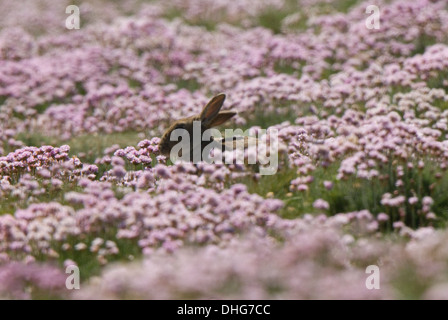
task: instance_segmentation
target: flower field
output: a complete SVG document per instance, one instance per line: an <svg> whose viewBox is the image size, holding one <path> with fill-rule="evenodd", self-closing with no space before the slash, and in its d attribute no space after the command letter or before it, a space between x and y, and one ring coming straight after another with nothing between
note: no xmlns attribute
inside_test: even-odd
<svg viewBox="0 0 448 320"><path fill-rule="evenodd" d="M448 1L276 0L145 0L103 1L0 0L0 298L15 299L448 299ZM222 109L239 112L227 124L220 127L246 130L277 129L281 145L277 173L261 176L256 166L240 164L174 163L159 152L160 137L175 120L199 113L211 97L223 91L227 97ZM66 267L75 265L80 269L80 290L66 289ZM380 9L380 29L366 27L366 6L375 5ZM80 29L66 29L69 4L80 8ZM366 268L373 265L380 269L380 289L368 288Z"/></svg>

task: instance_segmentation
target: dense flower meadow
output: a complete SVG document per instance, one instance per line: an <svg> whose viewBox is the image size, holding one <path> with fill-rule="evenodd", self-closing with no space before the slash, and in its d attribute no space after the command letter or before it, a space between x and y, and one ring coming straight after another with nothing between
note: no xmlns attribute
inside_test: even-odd
<svg viewBox="0 0 448 320"><path fill-rule="evenodd" d="M448 1L259 0L75 1L80 9L80 30L68 30L65 26L69 1L32 0L16 1L0 0L0 297L16 299L56 298L80 299L448 299L448 35ZM227 95L223 109L239 112L226 126L255 132L270 128L277 129L281 145L277 174L262 176L254 165L173 163L159 152L160 137L174 120L199 113L210 98L222 91ZM80 268L81 289L67 290L65 267L74 265ZM380 29L366 28L366 6L374 4L380 8ZM380 271L380 290L366 288L366 267L376 264Z"/></svg>

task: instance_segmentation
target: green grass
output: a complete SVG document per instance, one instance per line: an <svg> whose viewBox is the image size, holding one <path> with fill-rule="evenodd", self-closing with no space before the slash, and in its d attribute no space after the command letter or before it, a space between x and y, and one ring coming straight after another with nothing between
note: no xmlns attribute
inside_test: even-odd
<svg viewBox="0 0 448 320"><path fill-rule="evenodd" d="M290 61L276 61L274 64L274 71L278 73L282 73L291 75L293 74L297 74L297 77L300 78L301 73L301 69L294 68L293 66L292 66Z"/></svg>
<svg viewBox="0 0 448 320"><path fill-rule="evenodd" d="M167 10L166 10L162 16L164 18L168 20L173 20L177 18L181 18L185 23L193 26L197 26L206 28L209 32L215 30L217 24L222 21L223 18L216 17L212 17L208 18L198 17L199 18L189 20L184 17L184 15L183 11L179 8L171 8Z"/></svg>
<svg viewBox="0 0 448 320"><path fill-rule="evenodd" d="M289 9L277 10L273 8L268 8L260 14L257 18L257 25L258 25L271 30L275 33L278 34L282 32L282 23L285 18L292 13L297 12L298 8L293 9ZM300 20L300 23L295 26L298 29L305 29L307 20L305 18Z"/></svg>
<svg viewBox="0 0 448 320"><path fill-rule="evenodd" d="M234 129L241 128L239 129L246 130L254 126L259 126L264 129L265 129L271 126L279 124L285 121L290 121L292 124L298 116L297 114L290 110L286 110L288 111L283 114L276 113L262 114L259 112L255 113L255 114L252 118L248 119L245 125L238 126L234 126Z"/></svg>
<svg viewBox="0 0 448 320"><path fill-rule="evenodd" d="M40 114L44 113L46 109L50 106L56 102L52 101L48 101L41 104L35 106L34 109L38 112L36 113Z"/></svg>
<svg viewBox="0 0 448 320"><path fill-rule="evenodd" d="M336 1L332 1L330 4L335 10L339 12L346 13L354 6L357 4L358 4L359 0L340 0Z"/></svg>
<svg viewBox="0 0 448 320"><path fill-rule="evenodd" d="M320 211L313 208L313 202L318 199L323 199L329 203L330 208L326 214L333 215L339 213L357 211L368 209L372 214L376 215L381 212L385 212L396 221L399 217L398 209L386 207L381 204L382 195L388 192L393 194L397 190L400 195L405 195L407 199L415 194L420 200L425 196L432 196L434 203L431 208L438 218L434 225L441 227L445 226L445 222L448 218L448 176L448 172L444 172L441 178L435 179L435 173L440 171L436 164L426 159L427 165L422 169L408 169L405 166L404 187L398 188L394 185L397 180L395 166L385 166L381 168L377 168L381 174L389 176L382 180L376 179L368 180L351 176L343 180L337 180L336 177L340 162L336 162L325 168L317 164L316 169L313 173L314 181L308 185L309 190L304 192L290 191L290 181L298 177L296 169L287 167L280 168L276 175L268 176L263 176L257 181L248 176L239 181L248 187L249 192L258 194L264 197L271 196L284 201L285 206L279 214L285 218L297 218L306 213L319 213ZM428 224L417 212L420 207L411 207L407 201L404 207L405 212L404 221L408 226L415 228ZM332 190L327 190L322 183L326 180L334 183ZM392 225L388 225L389 231Z"/></svg>
<svg viewBox="0 0 448 320"><path fill-rule="evenodd" d="M336 1L326 2L320 1L313 5L313 9L317 10L318 14L320 15L324 15L333 14L336 12L346 13L348 12L356 5L361 1L358 0L334 0Z"/></svg>
<svg viewBox="0 0 448 320"><path fill-rule="evenodd" d="M22 132L22 133L17 134L16 139L21 141L25 143L26 146L34 146L39 147L45 145L54 145L59 143L58 139L54 137L50 137L39 133L26 133Z"/></svg>
<svg viewBox="0 0 448 320"><path fill-rule="evenodd" d="M286 17L302 11L297 1L291 0L286 0L284 5L282 8L278 8L269 7L262 11L256 18L256 24L265 28L270 29L277 34L282 33L282 26L283 22ZM307 17L305 14L301 14L301 18L293 25L289 26L288 30L305 30L307 26Z"/></svg>
<svg viewBox="0 0 448 320"><path fill-rule="evenodd" d="M328 201L325 196L328 192L323 185L323 180L334 180L337 170L338 165L334 164L327 169L319 168L314 172L314 181L309 186L309 190L305 192L290 192L290 184L292 180L298 177L297 168L293 168L285 167L280 169L275 175L263 176L257 181L248 177L244 178L241 182L247 185L249 193L256 193L264 197L269 193L273 197L284 201L285 207L280 211L279 215L285 218L293 219L301 216L306 213L312 213L319 212L311 206L316 199L323 198ZM330 210L335 209L339 207L343 209L347 207L347 201L343 199L341 207L341 199L337 193L330 204ZM329 211L333 214L336 213Z"/></svg>
<svg viewBox="0 0 448 320"><path fill-rule="evenodd" d="M101 134L87 134L75 137L64 143L67 144L71 147L70 154L78 156L81 161L89 163L93 163L96 158L104 156L104 150L112 145L117 144L121 147L131 146L135 146L143 139L139 138L139 133L135 132L125 132L121 133ZM81 154L86 154L82 156L79 156Z"/></svg>
<svg viewBox="0 0 448 320"><path fill-rule="evenodd" d="M411 300L416 300L421 299L426 290L428 289L429 285L428 283L424 283L421 276L416 274L417 267L414 263L410 261L409 265L403 265L400 269L400 271L395 274L395 277L392 283L393 286L402 297L402 299Z"/></svg>
<svg viewBox="0 0 448 320"><path fill-rule="evenodd" d="M398 220L399 216L398 209L383 206L380 202L383 194L388 192L392 194L397 190L399 195L403 195L408 199L414 195L421 199L425 196L431 196L434 200L431 210L435 213L439 220L434 224L437 226L443 226L448 216L448 195L446 191L448 187L448 174L446 171L440 179L435 179L435 173L440 171L435 164L426 159L426 165L424 169L409 169L404 165L403 187L395 187L397 179L395 166L386 166L383 168L377 168L381 174L389 176L388 178L381 181L378 179L367 180L354 177L350 177L345 180L335 180L333 175L327 176L327 180L334 181L334 186L332 190L327 190L322 188L310 189L310 194L315 197L319 196L330 203L330 214L334 214L340 212L346 212L357 211L367 209L374 215L384 212ZM428 224L417 211L419 207L413 207L406 201L404 208L404 222L409 226L414 228ZM319 178L319 175L315 175L315 182L321 183L323 179Z"/></svg>
<svg viewBox="0 0 448 320"><path fill-rule="evenodd" d="M84 95L88 92L87 91L84 86L82 82L78 81L76 82L75 83L75 87L78 93L82 95Z"/></svg>
<svg viewBox="0 0 448 320"><path fill-rule="evenodd" d="M1 107L5 102L7 100L8 96L2 95L0 95L0 109Z"/></svg>
<svg viewBox="0 0 448 320"><path fill-rule="evenodd" d="M250 19L254 25L263 27L271 30L275 33L282 33L282 21L288 16L301 10L296 1L292 0L287 0L285 4L282 8L278 8L268 7L255 17L247 16L234 17L233 19L230 19L226 12L216 13L212 16L202 16L186 19L183 12L180 8L171 8L166 10L162 16L164 18L168 20L179 18L183 19L185 23L194 26L198 26L206 28L209 32L215 30L218 24L225 23L244 28L242 24L243 20ZM302 30L306 29L307 21L306 17L304 14L302 19L300 19L297 23L293 25L293 29Z"/></svg>
<svg viewBox="0 0 448 320"><path fill-rule="evenodd" d="M193 92L199 90L201 86L196 80L197 79L190 79L186 80L184 79L180 79L174 82L175 85L176 83L177 88L180 89L186 89L191 92Z"/></svg>
<svg viewBox="0 0 448 320"><path fill-rule="evenodd" d="M323 70L323 71L320 78L323 80L324 79L329 79L331 75L332 75L339 72L336 70L334 70L332 66L336 63L336 59L332 57L330 58L326 58L325 60L328 64L330 67L327 69Z"/></svg>
<svg viewBox="0 0 448 320"><path fill-rule="evenodd" d="M254 111L246 113L240 113L240 116L247 120L244 125L227 125L227 127L235 129L239 128L245 130L254 126L258 126L264 129L288 121L292 124L294 124L294 121L299 117L307 116L312 114L309 106L305 105L297 112L290 107L299 103L298 102L282 101L279 100L275 101L275 100L271 103L275 106L276 112L263 112L263 106L256 106Z"/></svg>
<svg viewBox="0 0 448 320"><path fill-rule="evenodd" d="M287 16L287 13L281 11L269 10L264 11L266 12L261 13L258 17L258 24L263 27L270 29L275 33L281 33L282 29L282 23L283 19Z"/></svg>
<svg viewBox="0 0 448 320"><path fill-rule="evenodd" d="M448 71L440 71L442 72L438 72L436 77L433 77L426 81L428 87L431 88L442 88L446 90L444 91L448 90L448 86L444 85L443 82L448 79ZM443 110L447 109L448 105L447 101L441 101L441 106L443 106Z"/></svg>
<svg viewBox="0 0 448 320"><path fill-rule="evenodd" d="M411 56L417 55L418 54L422 54L425 52L426 48L436 43L436 39L435 38L425 34L422 34L416 41L414 44L415 45L414 49L411 54Z"/></svg>
<svg viewBox="0 0 448 320"><path fill-rule="evenodd" d="M135 79L130 78L129 80L128 78L128 86L131 88L141 88L143 84L139 81Z"/></svg>
<svg viewBox="0 0 448 320"><path fill-rule="evenodd" d="M178 18L182 16L182 11L181 9L172 7L172 8L165 10L165 11L162 17L168 20L172 20L176 18Z"/></svg>
<svg viewBox="0 0 448 320"><path fill-rule="evenodd" d="M410 86L393 85L388 88L388 93L392 101L394 100L394 96L399 93L408 93L412 91L412 88L408 87Z"/></svg>

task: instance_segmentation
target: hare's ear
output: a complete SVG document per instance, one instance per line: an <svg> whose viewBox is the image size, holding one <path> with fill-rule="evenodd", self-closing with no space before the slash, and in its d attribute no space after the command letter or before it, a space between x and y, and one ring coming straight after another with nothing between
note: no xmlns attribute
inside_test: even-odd
<svg viewBox="0 0 448 320"><path fill-rule="evenodd" d="M214 119L218 114L224 102L225 98L225 94L219 94L211 99L208 103L204 108L200 115L201 120L205 126L210 126L210 125Z"/></svg>
<svg viewBox="0 0 448 320"><path fill-rule="evenodd" d="M215 127L220 125L224 123L237 114L236 112L230 111L221 111L223 112L219 112L217 116L213 119L209 125L211 127Z"/></svg>

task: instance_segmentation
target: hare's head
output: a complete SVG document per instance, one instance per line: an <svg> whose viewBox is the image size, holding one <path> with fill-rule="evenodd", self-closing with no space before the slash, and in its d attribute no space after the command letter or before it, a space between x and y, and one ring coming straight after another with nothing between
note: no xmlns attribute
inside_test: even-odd
<svg viewBox="0 0 448 320"><path fill-rule="evenodd" d="M162 154L169 157L172 148L180 142L174 138L172 142L171 135L177 129L182 129L188 132L190 139L190 154L194 147L195 146L201 146L201 151L211 141L202 141L201 137L204 131L222 124L234 116L237 112L229 111L220 111L225 99L225 94L219 94L211 99L199 115L193 116L175 121L166 131L163 135L159 144L159 149ZM193 128L195 120L200 122L200 137L194 137L194 139L199 139L199 141L193 141Z"/></svg>

